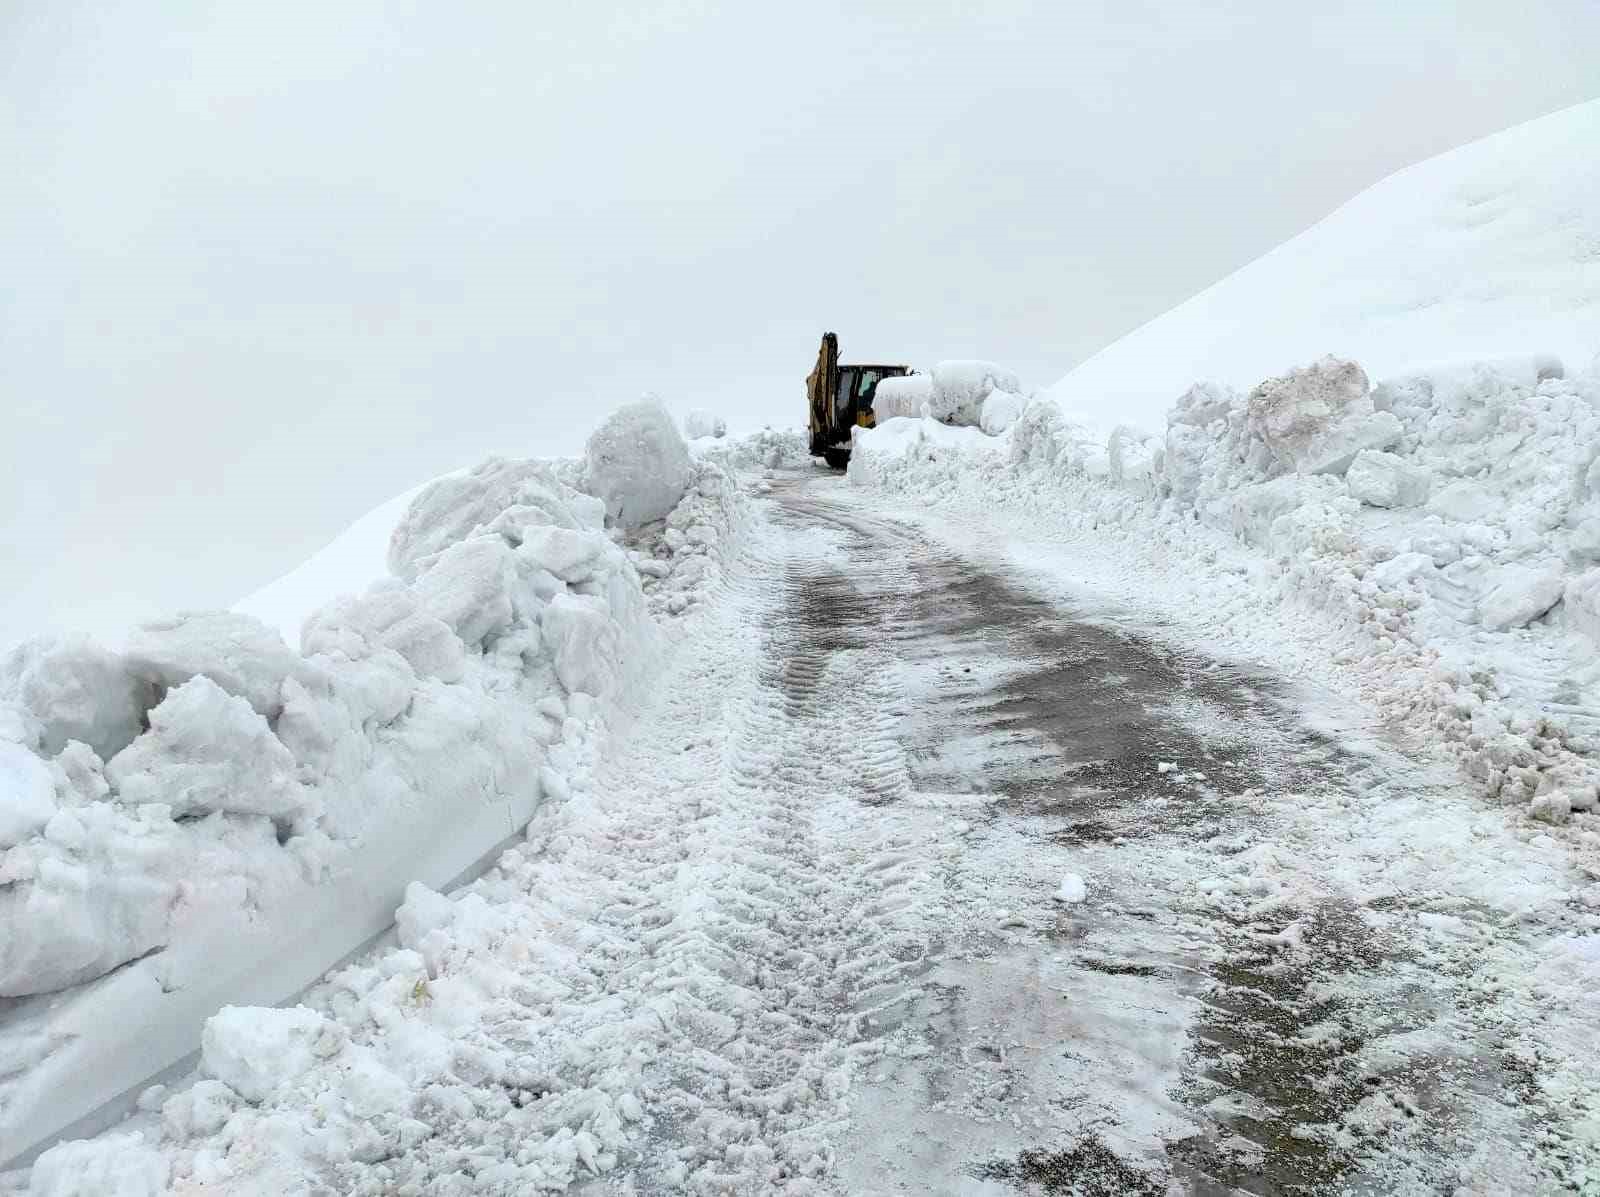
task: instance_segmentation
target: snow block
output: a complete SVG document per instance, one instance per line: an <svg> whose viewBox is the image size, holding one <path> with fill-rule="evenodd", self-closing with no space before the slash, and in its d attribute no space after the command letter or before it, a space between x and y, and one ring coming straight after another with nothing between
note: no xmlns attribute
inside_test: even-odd
<svg viewBox="0 0 1600 1197"><path fill-rule="evenodd" d="M1566 582L1563 594L1564 611L1569 626L1590 638L1596 645L1600 647L1600 568L1591 568Z"/></svg>
<svg viewBox="0 0 1600 1197"><path fill-rule="evenodd" d="M914 374L905 376L881 379L874 392L873 408L875 423L881 423L893 418L915 418L923 415L924 406L930 405L932 397L932 378L925 374Z"/></svg>
<svg viewBox="0 0 1600 1197"><path fill-rule="evenodd" d="M720 438L726 434L726 422L722 417L704 409L693 409L684 417L684 434L687 439Z"/></svg>
<svg viewBox="0 0 1600 1197"><path fill-rule="evenodd" d="M542 461L489 458L468 472L437 479L418 494L390 536L388 565L393 574L408 581L415 579L432 559L453 544L483 532L500 534L513 543L521 543L521 528L550 524L567 527L586 526L578 496L558 481L548 465Z"/></svg>
<svg viewBox="0 0 1600 1197"><path fill-rule="evenodd" d="M660 400L652 397L626 406L613 413L588 439L585 455L586 490L604 501L607 514L617 525L630 530L666 517L682 499L693 478L692 466L684 441Z"/></svg>
<svg viewBox="0 0 1600 1197"><path fill-rule="evenodd" d="M41 638L19 644L0 663L0 698L15 702L28 717L40 752L53 757L72 739L87 744L102 757L113 755L133 740L142 729L144 712L154 703L154 687L134 675L125 660L90 641Z"/></svg>
<svg viewBox="0 0 1600 1197"><path fill-rule="evenodd" d="M28 1197L161 1197L169 1191L170 1167L164 1155L146 1143L143 1134L135 1133L109 1133L97 1139L65 1141L42 1153L34 1163L29 1178Z"/></svg>
<svg viewBox="0 0 1600 1197"><path fill-rule="evenodd" d="M503 631L513 620L512 591L517 578L512 549L500 536L479 536L453 544L438 554L411 586L421 611L448 625L467 646L477 646L488 636Z"/></svg>
<svg viewBox="0 0 1600 1197"><path fill-rule="evenodd" d="M1022 388L1015 374L994 363L980 360L951 360L937 363L932 370L928 414L938 421L977 427L980 423L982 402L993 392L999 390L1019 393Z"/></svg>
<svg viewBox="0 0 1600 1197"><path fill-rule="evenodd" d="M1180 425L1203 429L1220 420L1225 422L1235 407L1242 405L1243 399L1231 388L1215 382L1203 381L1192 385L1176 402L1167 417L1169 427Z"/></svg>
<svg viewBox="0 0 1600 1197"><path fill-rule="evenodd" d="M579 691L598 697L608 693L614 680L618 629L599 599L587 595L557 594L544 611L541 626L545 642L551 651L557 678L569 693Z"/></svg>
<svg viewBox="0 0 1600 1197"><path fill-rule="evenodd" d="M392 578L373 585L363 597L346 596L319 609L308 618L302 633L302 647L307 656L327 654L358 660L387 651L395 652L421 677L453 682L462 678L466 650L452 628L437 617L422 610L415 593Z"/></svg>
<svg viewBox="0 0 1600 1197"><path fill-rule="evenodd" d="M266 720L241 698L228 694L206 676L198 676L174 689L150 714L151 730L107 763L106 772L121 801L133 805L160 802L177 815L223 811L289 821L316 813L316 799L295 779L295 758L273 733Z"/></svg>
<svg viewBox="0 0 1600 1197"><path fill-rule="evenodd" d="M200 1069L207 1075L226 1084L247 1101L260 1102L282 1086L307 1072L318 1060L336 1055L344 1043L338 1029L320 1014L303 1006L284 1009L226 1006L206 1022L202 1035Z"/></svg>
<svg viewBox="0 0 1600 1197"><path fill-rule="evenodd" d="M1107 456L1110 481L1142 495L1154 494L1157 477L1161 470L1165 451L1163 441L1142 430L1123 425L1113 430L1107 442Z"/></svg>
<svg viewBox="0 0 1600 1197"><path fill-rule="evenodd" d="M1362 449L1355 455L1344 475L1352 497L1372 507L1395 508L1419 506L1428 500L1432 477L1426 469L1412 465L1393 453Z"/></svg>
<svg viewBox="0 0 1600 1197"><path fill-rule="evenodd" d="M43 829L56 811L56 795L50 770L42 760L24 746L0 739L0 851L12 847Z"/></svg>
<svg viewBox="0 0 1600 1197"><path fill-rule="evenodd" d="M1256 387L1247 398L1249 429L1261 438L1275 459L1299 474L1343 473L1360 450L1386 448L1400 439L1404 429L1394 413L1377 411L1370 396L1366 374L1357 363L1329 356L1280 378L1268 379Z"/></svg>
<svg viewBox="0 0 1600 1197"><path fill-rule="evenodd" d="M166 687L176 687L198 676L205 676L227 693L244 698L252 708L269 719L277 716L282 706L282 683L298 664L298 657L284 642L279 632L253 617L225 610L181 615L143 625L131 634L126 658L130 669L144 680Z"/></svg>
<svg viewBox="0 0 1600 1197"><path fill-rule="evenodd" d="M1027 398L1012 391L994 390L982 403L980 415L980 428L988 435L997 436L1008 430L1020 417L1027 405Z"/></svg>
<svg viewBox="0 0 1600 1197"><path fill-rule="evenodd" d="M1562 598L1564 587L1562 571L1559 565L1551 564L1542 566L1508 565L1495 571L1491 585L1478 604L1479 623L1487 630L1502 631L1523 626L1547 612Z"/></svg>

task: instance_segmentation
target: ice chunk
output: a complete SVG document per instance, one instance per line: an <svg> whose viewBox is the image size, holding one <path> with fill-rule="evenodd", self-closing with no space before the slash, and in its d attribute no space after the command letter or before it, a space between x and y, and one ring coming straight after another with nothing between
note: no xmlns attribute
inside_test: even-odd
<svg viewBox="0 0 1600 1197"><path fill-rule="evenodd" d="M1011 391L997 389L989 394L981 405L980 424L981 430L990 435L999 435L1009 429L1020 417L1027 404L1026 397Z"/></svg>
<svg viewBox="0 0 1600 1197"><path fill-rule="evenodd" d="M1268 379L1256 387L1247 398L1249 424L1277 460L1300 474L1342 473L1362 449L1385 449L1400 439L1404 429L1393 412L1377 412L1368 391L1368 379L1359 364L1329 356L1283 377Z"/></svg>
<svg viewBox="0 0 1600 1197"><path fill-rule="evenodd" d="M1558 564L1546 564L1541 566L1507 565L1495 571L1490 588L1480 600L1478 607L1480 625L1489 630L1498 631L1520 627L1541 616L1562 599L1564 585L1562 571Z"/></svg>
<svg viewBox="0 0 1600 1197"><path fill-rule="evenodd" d="M167 1193L170 1176L169 1163L160 1151L147 1145L142 1133L110 1133L91 1139L61 1142L40 1155L33 1165L26 1197L162 1197Z"/></svg>
<svg viewBox="0 0 1600 1197"><path fill-rule="evenodd" d="M313 812L316 800L295 778L295 759L260 715L240 697L229 695L208 677L198 676L173 690L150 714L151 730L107 763L106 772L123 803L163 803L176 814L224 811L288 820Z"/></svg>
<svg viewBox="0 0 1600 1197"><path fill-rule="evenodd" d="M489 527L511 511L518 511L520 521L578 526L578 517L561 498L562 488L547 464L538 461L489 458L468 472L437 479L418 494L391 535L388 552L389 569L397 576L411 581L425 563L449 546Z"/></svg>
<svg viewBox="0 0 1600 1197"><path fill-rule="evenodd" d="M318 1013L303 1006L284 1009L226 1006L206 1021L201 1040L201 1071L224 1083L248 1101L258 1102L305 1073L320 1059L335 1055L342 1045L336 1027Z"/></svg>
<svg viewBox="0 0 1600 1197"><path fill-rule="evenodd" d="M1427 502L1430 488L1430 475L1426 469L1411 464L1393 453L1362 449L1352 460L1345 475L1352 497L1371 506L1390 508L1412 507Z"/></svg>
<svg viewBox="0 0 1600 1197"><path fill-rule="evenodd" d="M709 437L720 438L726 434L726 422L722 417L704 409L693 409L684 417L684 435L690 439Z"/></svg>
<svg viewBox="0 0 1600 1197"><path fill-rule="evenodd" d="M609 518L628 530L666 517L682 499L692 480L692 465L682 437L659 399L649 398L617 409L588 439L585 456L586 489L604 501Z"/></svg>
<svg viewBox="0 0 1600 1197"><path fill-rule="evenodd" d="M480 536L452 544L441 552L414 583L412 588L423 611L450 626L467 646L477 645L488 635L502 631L513 621L512 590L517 577L511 547L499 536Z"/></svg>
<svg viewBox="0 0 1600 1197"><path fill-rule="evenodd" d="M14 846L43 828L56 811L56 799L50 768L25 746L0 739L0 850Z"/></svg>
<svg viewBox="0 0 1600 1197"><path fill-rule="evenodd" d="M146 680L166 687L178 686L197 676L206 676L226 692L244 698L252 708L268 718L275 718L282 706L282 683L298 663L298 657L284 642L279 632L251 616L227 611L186 614L144 625L131 634L126 658L131 669Z"/></svg>
<svg viewBox="0 0 1600 1197"><path fill-rule="evenodd" d="M569 693L579 691L598 696L608 693L614 677L618 629L600 600L586 595L557 594L543 613L541 627L545 641L552 654L557 677Z"/></svg>
<svg viewBox="0 0 1600 1197"><path fill-rule="evenodd" d="M0 662L0 696L12 696L38 726L40 750L46 755L57 755L70 739L86 743L104 758L121 750L141 732L143 715L154 701L153 687L134 675L122 658L89 641L44 638L23 642Z"/></svg>
<svg viewBox="0 0 1600 1197"><path fill-rule="evenodd" d="M907 417L916 418L922 416L924 407L930 404L932 396L932 378L925 374L914 374L905 376L885 378L879 381L874 391L873 408L875 422L880 424L889 419Z"/></svg>

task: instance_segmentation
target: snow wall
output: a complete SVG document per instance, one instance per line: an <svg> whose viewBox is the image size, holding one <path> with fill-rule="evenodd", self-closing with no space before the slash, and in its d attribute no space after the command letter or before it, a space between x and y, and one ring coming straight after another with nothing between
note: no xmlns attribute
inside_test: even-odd
<svg viewBox="0 0 1600 1197"><path fill-rule="evenodd" d="M391 925L411 881L441 890L519 833L539 805L566 793L576 743L596 734L616 701L650 671L671 620L692 609L715 582L741 510L726 460L789 454L788 438L732 445L692 459L658 403L626 407L597 432L585 462L492 459L415 492L388 541L389 577L308 613L293 651L274 628L243 612L191 613L143 627L119 653L85 641L30 641L0 662L0 979L6 1059L0 1062L0 1162L16 1160L197 1050L204 1021L223 1007L283 1003ZM370 553L370 519L320 555L315 577L338 575L339 557ZM285 623L306 578L267 591L273 614ZM606 520L607 500L633 517L626 533Z"/></svg>

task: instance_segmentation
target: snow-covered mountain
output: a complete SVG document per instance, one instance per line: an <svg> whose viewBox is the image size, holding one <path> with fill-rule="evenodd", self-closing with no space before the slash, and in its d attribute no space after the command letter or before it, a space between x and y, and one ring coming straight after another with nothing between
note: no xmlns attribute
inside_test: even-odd
<svg viewBox="0 0 1600 1197"><path fill-rule="evenodd" d="M1133 423L1159 429L1173 401L1198 379L1210 379L1241 389L1330 352L1361 362L1374 379L1426 362L1530 353L1557 353L1571 370L1584 368L1600 349L1600 154L1600 99L1526 123L1401 170L1358 195L1316 225L1097 353L1049 389L1062 406L1099 425Z"/></svg>

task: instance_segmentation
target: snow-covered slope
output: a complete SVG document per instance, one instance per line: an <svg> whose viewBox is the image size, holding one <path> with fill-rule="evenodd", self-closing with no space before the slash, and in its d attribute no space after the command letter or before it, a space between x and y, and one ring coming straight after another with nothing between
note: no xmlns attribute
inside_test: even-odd
<svg viewBox="0 0 1600 1197"><path fill-rule="evenodd" d="M1330 352L1359 361L1376 380L1426 362L1550 351L1580 369L1600 348L1600 99L1524 124L1404 169L1373 186L1303 233L1104 349L1049 389L1064 408L1106 431L1120 422L1160 429L1168 407L1196 380L1210 379L1241 389Z"/></svg>

